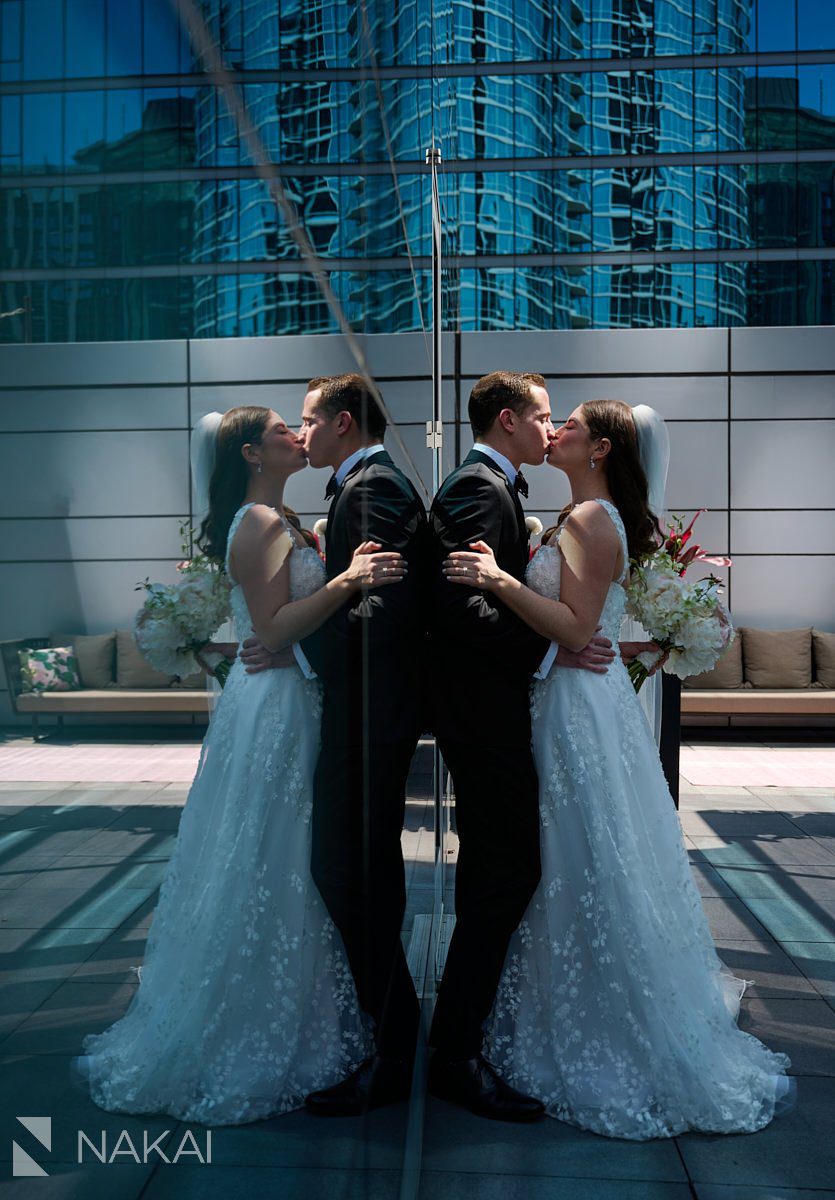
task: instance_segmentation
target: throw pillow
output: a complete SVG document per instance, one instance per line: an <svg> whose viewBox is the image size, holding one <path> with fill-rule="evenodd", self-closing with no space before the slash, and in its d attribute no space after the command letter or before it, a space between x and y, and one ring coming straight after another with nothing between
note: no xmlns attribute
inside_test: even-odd
<svg viewBox="0 0 835 1200"><path fill-rule="evenodd" d="M835 633L813 629L812 634L816 681L821 687L835 689Z"/></svg>
<svg viewBox="0 0 835 1200"><path fill-rule="evenodd" d="M50 691L70 691L79 690L81 686L77 659L70 647L51 647L42 649L23 649L18 652L24 691L39 693Z"/></svg>
<svg viewBox="0 0 835 1200"><path fill-rule="evenodd" d="M51 639L54 646L71 646L78 661L81 683L83 688L100 689L111 687L114 682L116 636L115 632L98 635L70 635L54 634Z"/></svg>
<svg viewBox="0 0 835 1200"><path fill-rule="evenodd" d="M684 680L682 685L688 689L738 689L744 687L742 639L738 630L737 635L711 670Z"/></svg>
<svg viewBox="0 0 835 1200"><path fill-rule="evenodd" d="M793 689L810 687L812 680L812 645L811 628L778 631L756 629L745 627L742 632L744 667L745 679L755 688Z"/></svg>

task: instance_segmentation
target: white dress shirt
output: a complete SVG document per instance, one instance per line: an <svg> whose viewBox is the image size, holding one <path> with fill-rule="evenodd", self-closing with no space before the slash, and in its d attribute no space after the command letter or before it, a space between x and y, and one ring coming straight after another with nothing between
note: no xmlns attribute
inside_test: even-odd
<svg viewBox="0 0 835 1200"><path fill-rule="evenodd" d="M477 441L473 446L474 450L492 459L505 473L511 485L515 487L515 482L518 471L507 457L493 448ZM544 679L548 676L556 658L560 645L552 641L534 676L535 679Z"/></svg>
<svg viewBox="0 0 835 1200"><path fill-rule="evenodd" d="M335 480L337 488L341 486L348 474L353 468L360 461L386 449L381 443L368 446L362 447L348 457L335 472ZM292 648L296 661L306 678L310 679L317 678L317 675L303 651L299 643L293 643ZM335 496L331 502L335 502Z"/></svg>

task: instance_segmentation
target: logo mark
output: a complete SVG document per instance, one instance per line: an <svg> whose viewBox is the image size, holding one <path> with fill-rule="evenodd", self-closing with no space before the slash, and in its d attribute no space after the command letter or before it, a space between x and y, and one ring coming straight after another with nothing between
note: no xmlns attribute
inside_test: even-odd
<svg viewBox="0 0 835 1200"><path fill-rule="evenodd" d="M12 1174L16 1177L41 1177L49 1175L17 1142L13 1140L13 1167ZM52 1131L52 1119L48 1117L19 1117L15 1118L46 1150L51 1151Z"/></svg>

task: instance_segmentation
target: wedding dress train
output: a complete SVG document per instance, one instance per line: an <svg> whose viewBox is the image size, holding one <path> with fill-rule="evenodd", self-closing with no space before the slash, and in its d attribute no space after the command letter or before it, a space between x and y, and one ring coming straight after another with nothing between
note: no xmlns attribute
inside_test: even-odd
<svg viewBox="0 0 835 1200"><path fill-rule="evenodd" d="M308 1092L335 1084L366 1056L370 1044L340 939L309 876L311 784L319 746L320 695L318 682L306 680L296 666L249 675L236 659L211 721L149 934L139 989L124 1017L105 1032L85 1038L85 1057L77 1062L98 1105L119 1112L161 1112L211 1126L247 1122L301 1106ZM324 568L315 549L295 546L289 561L291 599L302 599L324 584ZM238 636L248 637L252 624L241 587L233 585L231 599ZM229 534L228 547L248 506L235 515Z"/></svg>
<svg viewBox="0 0 835 1200"><path fill-rule="evenodd" d="M633 1139L673 1136L688 1129L715 1132L751 1131L767 1125L788 1088L788 1059L739 1029L736 1022L744 982L734 978L718 958L691 875L677 817L648 724L622 661L617 658L607 674L555 669L532 689L532 736L540 787L542 882L511 945L488 1030L486 1052L510 1083L544 1100L549 1114L601 1134ZM558 599L561 557L557 546L544 546L534 556L528 568L527 584L543 595ZM601 618L602 633L616 643L626 596L620 582L611 584ZM615 506L599 500L614 521L627 557L625 531Z"/></svg>

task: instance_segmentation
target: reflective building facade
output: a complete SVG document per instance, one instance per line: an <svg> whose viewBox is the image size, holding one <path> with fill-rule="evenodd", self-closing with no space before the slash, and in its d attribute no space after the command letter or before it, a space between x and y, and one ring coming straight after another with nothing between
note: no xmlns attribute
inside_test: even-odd
<svg viewBox="0 0 835 1200"><path fill-rule="evenodd" d="M835 6L807 0L437 0L203 0L202 13L244 100L267 159L276 166L349 320L364 332L413 331L429 320L430 214L424 151L434 140L441 148L446 327L470 330L832 324L835 247ZM336 328L218 92L207 83L167 0L0 0L0 339L44 341L234 336L330 331Z"/></svg>

